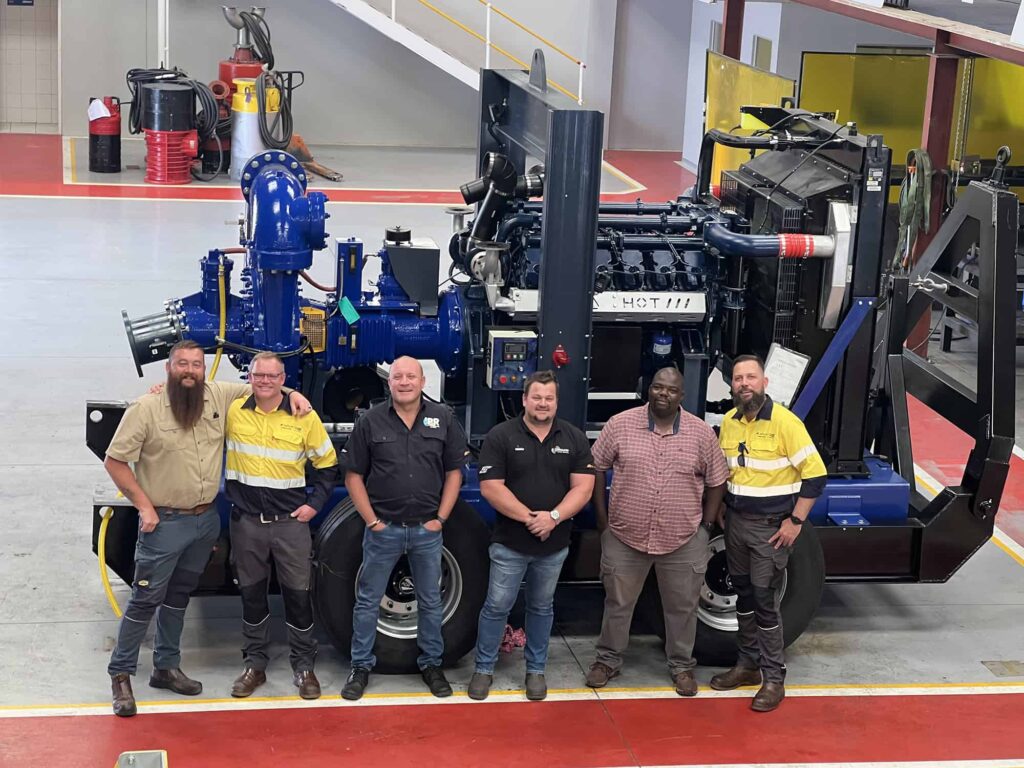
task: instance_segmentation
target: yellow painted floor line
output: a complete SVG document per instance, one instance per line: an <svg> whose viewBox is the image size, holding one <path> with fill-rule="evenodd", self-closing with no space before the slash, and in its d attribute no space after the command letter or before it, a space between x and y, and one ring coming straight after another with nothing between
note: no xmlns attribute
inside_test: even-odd
<svg viewBox="0 0 1024 768"><path fill-rule="evenodd" d="M137 702L140 712L148 713L336 707L466 704L468 699L464 691L445 699L438 699L426 693L412 692L368 693L362 700L355 702L346 701L337 694L326 695L315 701L302 700L296 696L206 699L202 700L186 699ZM787 696L804 697L965 695L1024 695L1024 682L986 682L958 683L829 684L787 685ZM588 688L552 689L549 694L548 701L587 701L655 698L678 699L673 687L608 688L594 691ZM108 702L81 703L0 706L0 719L27 717L113 715ZM700 698L745 698L754 695L753 686L727 692L713 691L706 687L700 687ZM493 691L487 702L526 701L522 690Z"/></svg>
<svg viewBox="0 0 1024 768"><path fill-rule="evenodd" d="M610 174L619 180L627 184L630 188L625 190L614 192L604 194L635 194L649 189L644 185L623 172L606 160L602 160L602 167Z"/></svg>

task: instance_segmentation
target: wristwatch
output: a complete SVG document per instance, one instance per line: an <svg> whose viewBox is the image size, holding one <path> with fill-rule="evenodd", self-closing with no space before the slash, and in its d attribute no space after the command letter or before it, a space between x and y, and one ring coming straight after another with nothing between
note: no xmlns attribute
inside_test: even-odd
<svg viewBox="0 0 1024 768"><path fill-rule="evenodd" d="M550 510L549 514L552 520L557 524L561 517L559 510L557 508Z"/></svg>
<svg viewBox="0 0 1024 768"><path fill-rule="evenodd" d="M715 528L715 521L702 521L701 525L709 534L713 533Z"/></svg>
<svg viewBox="0 0 1024 768"><path fill-rule="evenodd" d="M437 515L434 519L443 527L447 521L447 519Z"/></svg>
<svg viewBox="0 0 1024 768"><path fill-rule="evenodd" d="M803 519L799 518L793 514L789 514L788 518L794 525L801 526L805 522Z"/></svg>

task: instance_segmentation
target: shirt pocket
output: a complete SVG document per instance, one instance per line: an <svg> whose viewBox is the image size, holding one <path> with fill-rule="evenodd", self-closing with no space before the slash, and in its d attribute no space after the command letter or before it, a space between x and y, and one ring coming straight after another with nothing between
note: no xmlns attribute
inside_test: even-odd
<svg viewBox="0 0 1024 768"><path fill-rule="evenodd" d="M765 432L759 433L754 432L749 438L747 442L747 447L749 451L758 453L766 457L776 457L779 453L779 447L780 441L777 433L769 433Z"/></svg>
<svg viewBox="0 0 1024 768"><path fill-rule="evenodd" d="M274 428L272 435L274 443L274 447L289 454L289 458L296 461L302 458L304 438L302 432L296 429L279 426Z"/></svg>
<svg viewBox="0 0 1024 768"><path fill-rule="evenodd" d="M188 447L187 440L190 430L186 430L173 421L167 421L158 423L159 438L161 449L165 452L174 452L182 450Z"/></svg>

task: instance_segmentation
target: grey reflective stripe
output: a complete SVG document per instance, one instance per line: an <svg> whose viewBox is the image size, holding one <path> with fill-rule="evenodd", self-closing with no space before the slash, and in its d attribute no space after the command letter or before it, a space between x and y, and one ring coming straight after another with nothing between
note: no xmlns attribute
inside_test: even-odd
<svg viewBox="0 0 1024 768"><path fill-rule="evenodd" d="M763 498L767 497L791 495L799 492L802 486L801 482L790 484L767 486L760 487L758 486L742 485L730 482L727 486L728 491L734 495Z"/></svg>
<svg viewBox="0 0 1024 768"><path fill-rule="evenodd" d="M745 455L744 460L744 464L747 469L773 471L786 468L792 465L789 458L783 458L770 460L758 459ZM733 468L740 467L739 461L738 457L727 457L728 465Z"/></svg>
<svg viewBox="0 0 1024 768"><path fill-rule="evenodd" d="M305 454L303 450L289 451L267 447L267 446L244 443L228 439L226 443L227 450L242 454L263 458L268 458L283 461L295 462L304 458Z"/></svg>
<svg viewBox="0 0 1024 768"><path fill-rule="evenodd" d="M307 453L308 458L318 457L322 457L328 454L332 450L333 446L330 438L326 438L320 446L310 449Z"/></svg>
<svg viewBox="0 0 1024 768"><path fill-rule="evenodd" d="M225 472L225 479L230 480L235 480L249 486L262 487L278 489L287 489L305 487L305 477L281 479L245 474L237 470L227 469Z"/></svg>
<svg viewBox="0 0 1024 768"><path fill-rule="evenodd" d="M808 445L803 448L788 458L788 462L794 467L798 467L812 454L816 452L816 448L812 445Z"/></svg>

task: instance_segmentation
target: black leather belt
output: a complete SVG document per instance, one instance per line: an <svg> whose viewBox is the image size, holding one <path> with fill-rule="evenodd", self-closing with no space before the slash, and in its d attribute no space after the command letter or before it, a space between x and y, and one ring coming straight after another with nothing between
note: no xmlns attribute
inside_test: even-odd
<svg viewBox="0 0 1024 768"><path fill-rule="evenodd" d="M413 520L403 519L394 519L380 518L381 520L389 525L406 528L414 527L418 527L427 522L436 518L432 517L427 517Z"/></svg>

